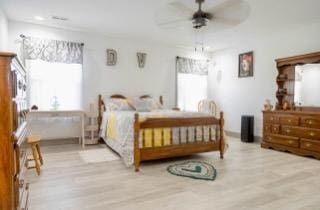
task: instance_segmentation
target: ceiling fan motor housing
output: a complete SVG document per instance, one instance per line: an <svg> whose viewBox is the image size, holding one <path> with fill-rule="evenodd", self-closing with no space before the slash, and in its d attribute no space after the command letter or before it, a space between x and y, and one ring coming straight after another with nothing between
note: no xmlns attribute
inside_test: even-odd
<svg viewBox="0 0 320 210"><path fill-rule="evenodd" d="M193 27L197 29L207 25L207 23L212 17L213 16L209 13L207 13L203 11L202 12L201 5L204 1L205 0L196 0L196 4L197 3L199 4L199 8L198 11L194 13L192 18L193 22Z"/></svg>

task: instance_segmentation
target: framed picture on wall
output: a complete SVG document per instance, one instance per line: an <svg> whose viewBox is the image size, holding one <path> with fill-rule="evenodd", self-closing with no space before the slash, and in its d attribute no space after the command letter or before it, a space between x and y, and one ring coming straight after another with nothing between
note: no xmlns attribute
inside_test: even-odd
<svg viewBox="0 0 320 210"><path fill-rule="evenodd" d="M239 65L238 76L239 78L246 77L252 77L253 75L253 51L249 52L243 53L239 55Z"/></svg>

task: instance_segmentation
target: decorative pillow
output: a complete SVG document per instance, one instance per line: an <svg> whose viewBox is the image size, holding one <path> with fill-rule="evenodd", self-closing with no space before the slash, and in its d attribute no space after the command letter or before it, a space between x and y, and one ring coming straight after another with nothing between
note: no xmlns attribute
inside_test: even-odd
<svg viewBox="0 0 320 210"><path fill-rule="evenodd" d="M150 111L158 109L162 109L162 105L157 101L153 98L146 98L140 99L141 98L136 98L132 100L128 103L131 104L136 110L141 112L146 111Z"/></svg>
<svg viewBox="0 0 320 210"><path fill-rule="evenodd" d="M146 111L150 111L152 110L146 101L142 100L139 98L135 98L133 99L129 102L131 106L133 106L134 107L136 111L142 112Z"/></svg>
<svg viewBox="0 0 320 210"><path fill-rule="evenodd" d="M158 99L151 97L153 98L146 98L140 99L146 102L148 107L152 110L158 109L162 109L163 108Z"/></svg>
<svg viewBox="0 0 320 210"><path fill-rule="evenodd" d="M127 100L123 99L108 99L105 104L106 110L109 111L113 111L130 110L134 110L132 106L129 104Z"/></svg>

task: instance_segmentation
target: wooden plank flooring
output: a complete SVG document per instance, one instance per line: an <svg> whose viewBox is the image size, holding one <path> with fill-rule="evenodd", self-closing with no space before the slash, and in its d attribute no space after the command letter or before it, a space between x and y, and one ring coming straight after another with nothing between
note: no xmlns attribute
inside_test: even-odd
<svg viewBox="0 0 320 210"><path fill-rule="evenodd" d="M279 152L260 148L259 144L240 143L238 139L229 138L229 147L224 160L220 160L218 152L205 153L182 158L142 163L140 172L136 173L133 169L125 167L121 160L90 164L84 163L77 152L82 150L78 144L60 144L41 147L45 163L42 169L42 175L38 177L34 170L29 170L28 177L31 183L30 188L30 210L58 210L62 209L75 210L116 210L121 209L136 210L155 210L160 209L171 210L211 210L215 209L220 210L231 209L242 210L255 209L268 210L273 209L293 210L297 209L312 210L320 210L320 161ZM189 159L204 160L213 163L218 172L217 180L213 181L206 181L196 180L174 176L166 172L166 167L173 163L183 161ZM86 149L93 149L105 147L103 144L96 146L87 146Z"/></svg>

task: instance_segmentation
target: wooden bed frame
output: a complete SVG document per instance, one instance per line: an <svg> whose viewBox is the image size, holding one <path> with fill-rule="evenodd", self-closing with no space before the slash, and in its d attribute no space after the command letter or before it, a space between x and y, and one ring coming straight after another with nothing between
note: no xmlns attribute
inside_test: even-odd
<svg viewBox="0 0 320 210"><path fill-rule="evenodd" d="M184 156L199 153L213 151L220 151L220 158L223 159L224 140L223 131L224 120L223 116L223 112L220 112L220 119L213 116L207 117L173 118L148 118L142 121L139 120L139 115L137 112L134 117L134 163L135 171L139 171L140 161L153 160L174 157ZM204 141L204 131L202 134L202 141L188 142L188 130L186 134L187 143L181 143L181 132L179 129L179 144L172 144L172 132L172 128L183 127L201 127L203 132L204 130L204 126L213 126L211 125L217 126L219 132L216 132L216 135L212 135L210 128L209 131L209 141ZM170 128L171 138L170 140L171 144L166 146L158 146L154 146L155 142L154 129L159 129ZM139 142L140 132L144 133L144 129L152 129L152 147L139 147ZM101 95L99 95L99 116L98 120L100 129L102 119L102 114L105 110L105 105ZM112 98L127 99L124 95L116 94L109 97ZM164 139L164 133L162 129L161 136L161 141L163 145ZM144 95L139 98L149 98L149 95ZM160 103L163 104L162 98L160 95ZM142 140L144 143L144 135L142 135ZM196 137L196 128L194 131Z"/></svg>

